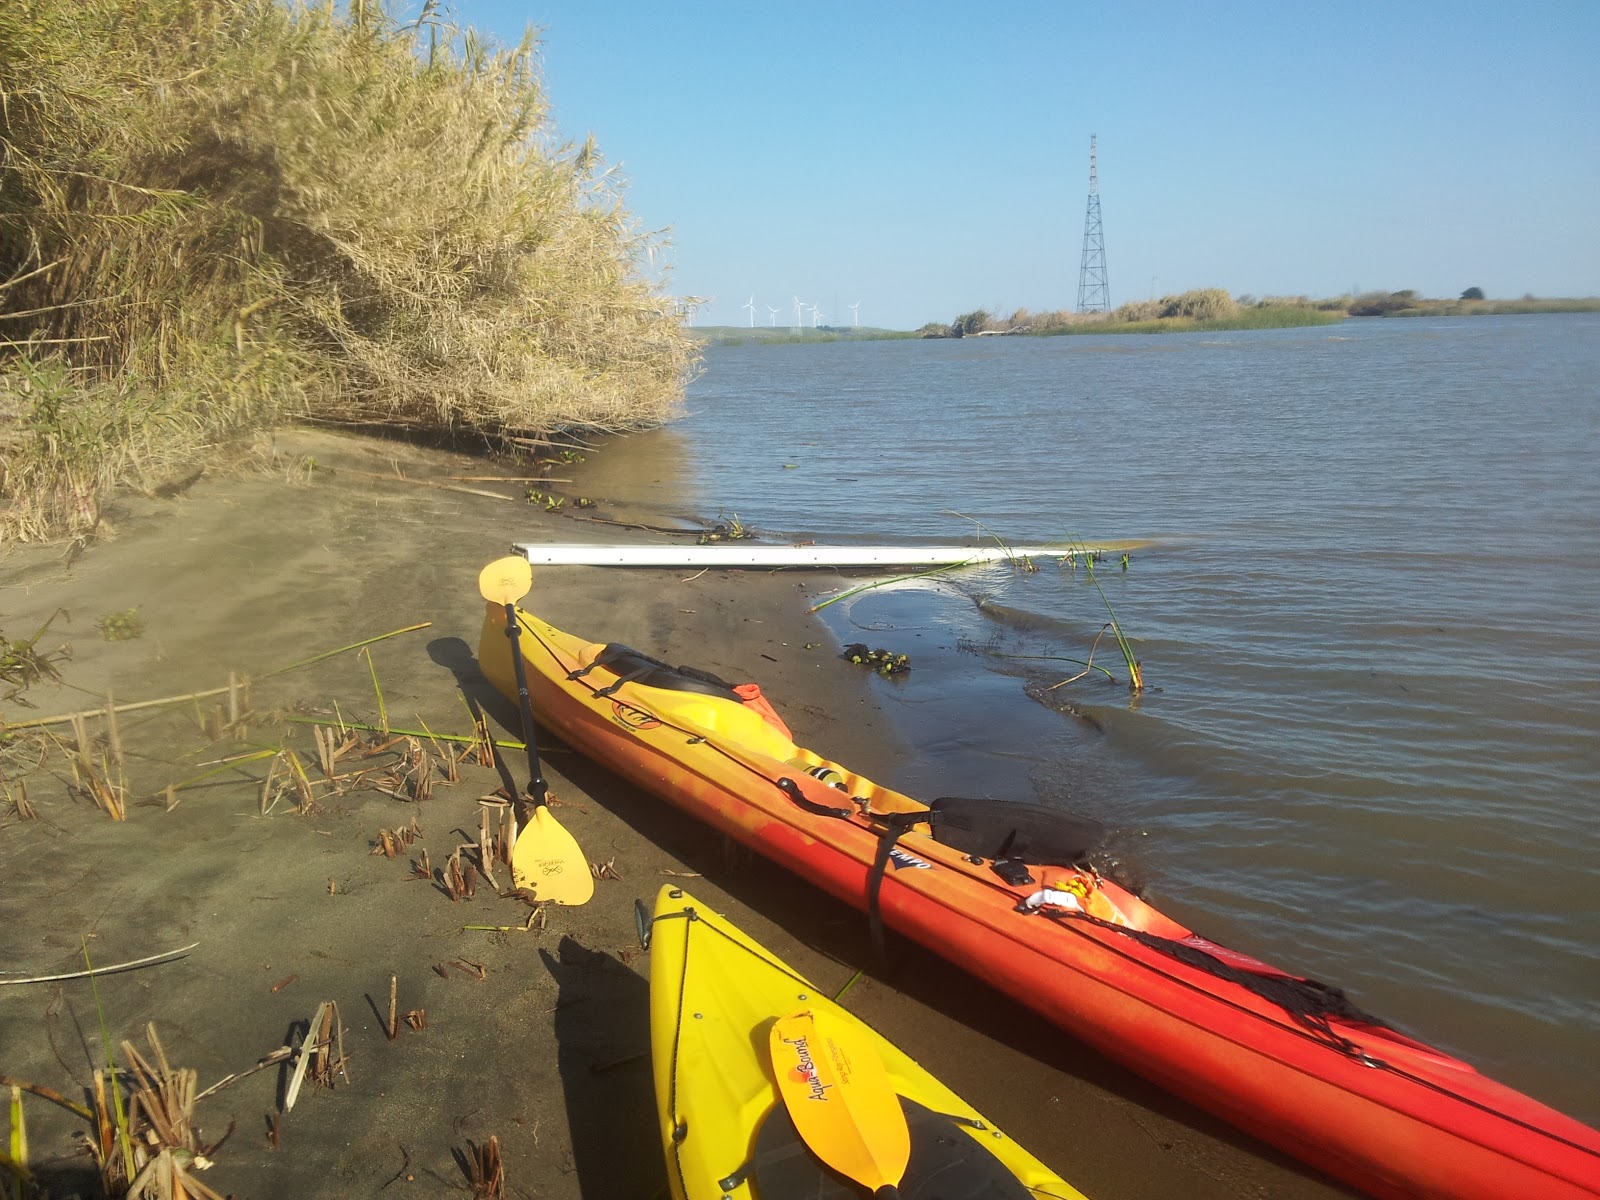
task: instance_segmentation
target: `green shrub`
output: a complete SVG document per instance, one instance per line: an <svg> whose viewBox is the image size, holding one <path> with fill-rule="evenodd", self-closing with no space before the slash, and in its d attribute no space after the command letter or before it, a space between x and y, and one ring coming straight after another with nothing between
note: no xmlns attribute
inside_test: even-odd
<svg viewBox="0 0 1600 1200"><path fill-rule="evenodd" d="M1152 299L1131 301L1123 304L1112 313L1111 319L1116 322L1138 322L1154 320L1163 315L1163 303Z"/></svg>
<svg viewBox="0 0 1600 1200"><path fill-rule="evenodd" d="M985 309L979 309L958 316L950 325L950 336L955 337L970 336L991 328L993 324L993 317Z"/></svg>
<svg viewBox="0 0 1600 1200"><path fill-rule="evenodd" d="M1197 321L1221 320L1233 316L1238 309L1230 295L1225 289L1211 288L1188 291L1177 296L1164 298L1162 316L1191 318Z"/></svg>
<svg viewBox="0 0 1600 1200"><path fill-rule="evenodd" d="M1355 316L1382 316L1418 307L1415 290L1407 289L1390 293L1376 292L1366 293L1352 300L1348 308L1349 314Z"/></svg>

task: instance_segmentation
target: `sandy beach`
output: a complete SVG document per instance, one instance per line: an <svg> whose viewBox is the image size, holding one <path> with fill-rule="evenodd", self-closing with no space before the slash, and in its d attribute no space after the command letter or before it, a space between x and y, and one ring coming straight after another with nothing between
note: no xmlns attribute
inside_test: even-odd
<svg viewBox="0 0 1600 1200"><path fill-rule="evenodd" d="M70 643L60 683L38 683L2 714L12 722L227 687L230 671L251 679L248 717L222 738L213 736L226 695L124 713L117 722L128 787L127 820L114 822L73 790L67 755L58 747L25 779L31 821L0 796L0 1072L80 1099L103 1055L99 1024L142 1047L152 1022L173 1065L196 1068L201 1089L255 1066L328 1000L338 1004L349 1070L333 1089L310 1085L276 1122L288 1071L278 1065L240 1078L199 1102L199 1123L215 1149L205 1183L237 1198L432 1195L471 1191L457 1156L495 1135L511 1196L603 1199L667 1195L650 1079L646 957L635 940L633 905L672 881L735 921L833 994L865 965L846 1002L1091 1198L1339 1197L1349 1192L1149 1085L933 956L905 947L886 972L871 966L864 919L796 878L779 872L555 743L545 763L562 822L606 873L586 907L547 910L544 928L521 929L531 909L485 884L459 903L411 868L423 848L435 867L477 836L479 802L499 785L494 769L472 763L420 802L368 788L319 788L307 813L288 796L262 815L264 758L217 771L222 757L288 745L313 762L312 726L292 717L469 734L465 696L484 696L474 657L484 613L476 573L517 540L651 540L663 535L529 504L512 468L467 455L320 431L280 433L274 470L205 477L172 499L130 498L110 513L111 535L69 556L64 547L14 549L0 561L0 632L23 639L61 609L43 644ZM674 572L538 568L526 606L571 631L760 685L801 742L873 775L907 752L807 604L844 580L834 573ZM552 490L597 501L584 515L654 525L675 510L670 463L630 459L625 438L604 453L560 469ZM53 1196L98 1194L78 1119L45 1099L26 1099L34 1165ZM85 940L97 966L196 945L182 958L97 979L99 1008L87 980L17 984L16 979L83 969ZM395 859L371 852L380 832L415 824L421 836ZM135 609L139 637L106 641L96 621ZM316 654L425 622L428 627L288 671ZM386 1036L391 976L401 1011L426 1014ZM493 732L516 738L511 707L489 703Z"/></svg>

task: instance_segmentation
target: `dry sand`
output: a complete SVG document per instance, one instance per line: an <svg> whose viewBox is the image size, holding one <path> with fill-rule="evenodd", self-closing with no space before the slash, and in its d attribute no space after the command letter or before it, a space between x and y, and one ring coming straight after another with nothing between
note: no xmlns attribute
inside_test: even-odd
<svg viewBox="0 0 1600 1200"><path fill-rule="evenodd" d="M729 849L701 827L575 755L550 746L546 774L587 857L615 864L587 907L551 910L545 930L489 934L462 926L520 924L529 909L486 888L457 904L432 883L408 879L411 857L425 846L435 866L476 833L478 800L496 788L495 772L476 766L419 805L366 789L322 797L315 813L260 812L260 761L181 790L171 812L158 793L237 745L212 743L200 730L218 701L125 714L119 722L133 804L120 824L71 794L62 754L26 778L37 820L20 821L0 798L0 1075L80 1095L104 1052L88 981L4 985L4 979L82 968L84 938L101 966L199 943L186 958L98 979L99 1000L113 1040L142 1039L153 1021L174 1064L198 1069L201 1087L255 1065L326 1000L337 1001L345 1028L349 1082L303 1092L273 1148L267 1135L286 1080L277 1067L238 1080L201 1103L199 1120L209 1141L235 1124L205 1182L239 1198L435 1195L468 1190L456 1153L497 1135L512 1196L598 1199L666 1196L648 1063L647 956L637 952L632 906L676 879L833 993L868 959L863 918L797 879ZM66 610L45 640L71 642L63 683L32 687L33 710L8 706L11 721L97 706L109 690L122 703L220 687L231 669L255 678L250 744L311 746L308 726L272 722L273 711L377 721L372 669L394 726L468 733L463 693L481 694L474 658L483 611L475 575L514 540L648 539L659 535L543 514L515 484L445 479L512 472L466 455L319 432L281 435L282 470L201 481L175 500L130 500L112 515L116 533L67 561L61 548L15 550L0 561L0 632L24 638L58 608ZM932 956L907 948L888 971L868 971L847 1002L1091 1197L1329 1197L1347 1192L1148 1085ZM804 744L881 775L906 751L805 605L839 576L621 571L539 569L528 605L569 630L761 685ZM671 434L623 441L563 474L567 493L602 498L594 514L664 524L675 507ZM31 1097L27 1102L34 1159L53 1195L97 1194L73 1116ZM268 671L423 620L433 624L356 652L263 680ZM423 834L409 857L371 855L377 833L415 819ZM385 1037L390 976L397 977L400 1010L425 1010L426 1029ZM137 606L144 631L135 641L102 640L95 619ZM397 471L491 496L374 478ZM458 959L484 964L484 980L434 967ZM514 730L515 714L495 703L491 717Z"/></svg>

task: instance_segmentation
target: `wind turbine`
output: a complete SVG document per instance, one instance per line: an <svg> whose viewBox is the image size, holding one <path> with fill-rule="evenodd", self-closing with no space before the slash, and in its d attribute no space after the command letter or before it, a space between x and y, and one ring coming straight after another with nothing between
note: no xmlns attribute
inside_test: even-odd
<svg viewBox="0 0 1600 1200"><path fill-rule="evenodd" d="M813 315L812 326L813 329L817 328L820 322L821 316L820 306L814 305L812 306L812 317Z"/></svg>
<svg viewBox="0 0 1600 1200"><path fill-rule="evenodd" d="M740 306L750 312L750 327L754 328L755 314L754 298L752 294L744 306Z"/></svg>
<svg viewBox="0 0 1600 1200"><path fill-rule="evenodd" d="M804 304L797 295L794 299L795 312L794 325L794 332L799 333L801 329L802 311Z"/></svg>
<svg viewBox="0 0 1600 1200"><path fill-rule="evenodd" d="M860 300L848 306L851 310L853 315L853 327L859 327L859 306L861 302Z"/></svg>
<svg viewBox="0 0 1600 1200"><path fill-rule="evenodd" d="M769 318L771 327L775 327L775 321L776 315L780 310L779 308L768 306L770 316Z"/></svg>

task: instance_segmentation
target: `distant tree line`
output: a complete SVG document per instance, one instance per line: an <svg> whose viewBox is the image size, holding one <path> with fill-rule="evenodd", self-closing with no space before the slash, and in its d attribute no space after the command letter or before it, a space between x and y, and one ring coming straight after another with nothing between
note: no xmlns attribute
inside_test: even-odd
<svg viewBox="0 0 1600 1200"><path fill-rule="evenodd" d="M1178 331L1186 329L1236 329L1286 327L1332 323L1348 317L1556 312L1600 310L1600 299L1538 299L1527 295L1519 300L1489 301L1481 287L1465 288L1458 299L1426 299L1412 289L1372 292L1321 299L1298 296L1236 297L1221 288L1198 289L1146 300L1129 301L1112 312L1077 313L1066 310L1033 312L1021 307L1005 317L980 308L963 314L948 323L930 322L915 332L926 339L1000 335Z"/></svg>

